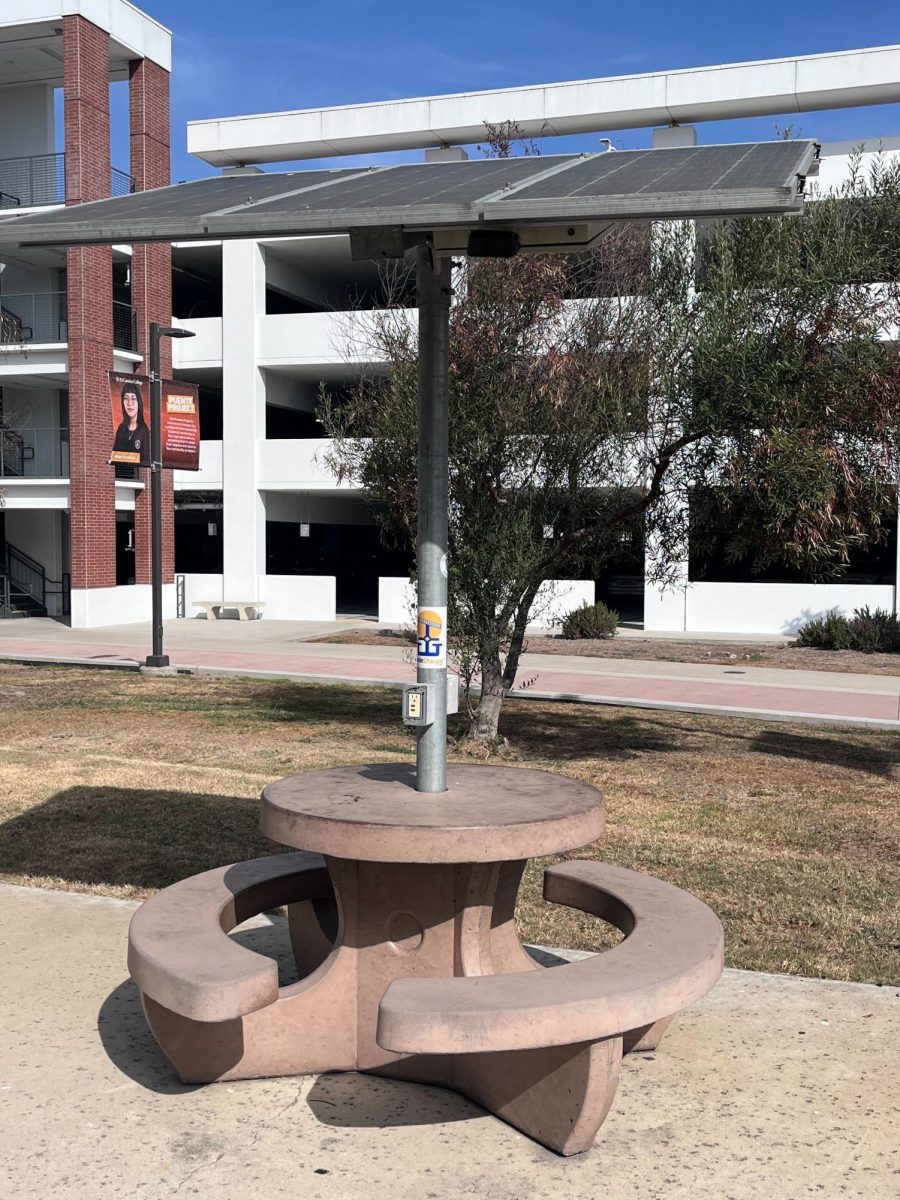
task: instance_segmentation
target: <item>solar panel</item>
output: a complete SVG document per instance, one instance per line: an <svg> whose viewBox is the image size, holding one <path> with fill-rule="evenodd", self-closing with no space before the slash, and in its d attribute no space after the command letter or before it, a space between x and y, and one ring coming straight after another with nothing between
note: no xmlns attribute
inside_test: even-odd
<svg viewBox="0 0 900 1200"><path fill-rule="evenodd" d="M503 159L223 176L0 222L0 243L7 245L66 245L312 234L385 226L413 237L436 230L504 226L667 217L682 218L799 211L802 206L802 182L818 151L813 141L796 141Z"/></svg>

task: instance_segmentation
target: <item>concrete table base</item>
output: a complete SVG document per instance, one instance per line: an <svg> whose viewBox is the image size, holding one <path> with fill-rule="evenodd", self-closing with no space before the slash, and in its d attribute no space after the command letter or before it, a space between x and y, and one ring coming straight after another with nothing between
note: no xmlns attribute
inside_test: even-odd
<svg viewBox="0 0 900 1200"><path fill-rule="evenodd" d="M615 1097L623 1051L655 1048L675 1010L709 988L721 971L721 928L700 902L657 883L710 916L702 933L708 945L685 970L685 985L639 979L625 961L589 981L582 963L547 969L536 965L517 940L514 919L515 901L526 858L470 861L508 845L526 853L549 854L595 838L602 828L602 801L593 788L560 777L510 769L454 767L450 773L457 792L420 801L396 775L363 779L358 769L297 776L264 792L262 827L280 840L324 853L334 895L321 885L300 890L287 910L300 981L280 989L273 1001L223 1020L199 1020L153 998L141 976L140 949L135 950L133 970L153 1033L185 1083L355 1070L453 1088L559 1154L572 1155L590 1146ZM625 901L574 876L573 869L598 867L587 863L559 867L562 902L600 913L629 932L636 919ZM539 977L559 979L559 1006L548 1002ZM215 987L214 944L211 939L211 961L196 968ZM416 1010L417 984L430 988L424 1016ZM333 851L372 853L377 859L341 856ZM573 974L569 1010L564 970ZM607 999L619 1016L603 1017ZM432 808L443 817L436 836ZM432 861L397 861L404 854ZM633 874L609 868L620 879Z"/></svg>

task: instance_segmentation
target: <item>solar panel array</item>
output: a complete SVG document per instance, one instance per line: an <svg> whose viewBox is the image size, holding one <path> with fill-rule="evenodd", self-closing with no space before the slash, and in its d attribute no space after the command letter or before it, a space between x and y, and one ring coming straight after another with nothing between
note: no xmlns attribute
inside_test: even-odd
<svg viewBox="0 0 900 1200"><path fill-rule="evenodd" d="M796 211L803 205L797 184L815 157L814 142L781 142L610 152L594 155L538 156L375 167L229 175L18 218L0 223L0 241L7 244L76 244L337 232L374 225L391 226L412 234L440 228L467 228L507 221L516 224L674 216L681 217Z"/></svg>

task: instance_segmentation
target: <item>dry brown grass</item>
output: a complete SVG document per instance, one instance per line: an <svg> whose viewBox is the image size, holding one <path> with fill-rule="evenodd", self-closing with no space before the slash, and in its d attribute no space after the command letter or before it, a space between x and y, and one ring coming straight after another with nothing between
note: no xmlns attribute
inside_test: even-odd
<svg viewBox="0 0 900 1200"><path fill-rule="evenodd" d="M866 654L856 651L832 651L796 646L786 641L772 644L735 641L672 640L649 638L628 638L568 640L559 637L530 635L526 641L526 653L651 661L733 665L738 661L742 667L759 667L883 675L900 675L900 657L896 654ZM381 646L390 645L402 646L412 641L414 637L391 629L342 631L308 640L332 643Z"/></svg>
<svg viewBox="0 0 900 1200"><path fill-rule="evenodd" d="M544 768L593 782L607 795L608 831L605 840L580 852L653 873L692 890L713 905L726 924L728 960L734 966L879 982L900 982L900 834L900 747L896 734L635 710L532 702L507 708L502 725L513 746L511 764ZM256 798L265 782L292 772L349 762L392 761L413 756L413 741L400 725L395 691L202 677L148 680L131 673L0 666L0 877L6 881L139 898L189 873L272 850L258 831ZM540 864L531 865L523 892L519 919L524 937L541 943L592 948L598 944L597 922L540 902Z"/></svg>

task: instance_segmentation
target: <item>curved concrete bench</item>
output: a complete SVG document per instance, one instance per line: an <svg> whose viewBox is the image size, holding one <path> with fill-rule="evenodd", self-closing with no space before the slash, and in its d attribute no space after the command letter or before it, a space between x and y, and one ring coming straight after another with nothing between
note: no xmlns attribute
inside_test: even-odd
<svg viewBox="0 0 900 1200"><path fill-rule="evenodd" d="M167 1010L195 1021L220 1022L235 1019L275 1003L279 995L278 967L275 960L246 948L228 937L229 930L265 910L332 895L332 885L322 856L313 853L297 852L257 859L211 870L167 887L145 902L135 913L129 927L128 970L141 992Z"/></svg>
<svg viewBox="0 0 900 1200"><path fill-rule="evenodd" d="M600 862L580 861L559 864L545 871L544 898L603 918L626 933L625 940L607 952L560 966L515 974L450 978L405 978L392 981L380 1002L377 1043L387 1050L404 1053L466 1054L561 1046L635 1034L631 1049L643 1031L697 1000L715 984L723 968L723 929L716 915L696 897L655 878Z"/></svg>

